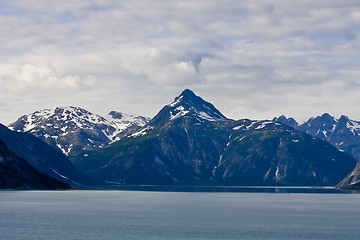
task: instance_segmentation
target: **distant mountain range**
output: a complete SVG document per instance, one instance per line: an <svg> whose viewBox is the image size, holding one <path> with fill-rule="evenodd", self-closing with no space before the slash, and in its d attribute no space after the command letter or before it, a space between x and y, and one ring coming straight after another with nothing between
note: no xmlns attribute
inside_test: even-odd
<svg viewBox="0 0 360 240"><path fill-rule="evenodd" d="M139 116L134 116L114 111L112 111L105 117L92 113L82 108L69 106L71 107L59 107L53 110L48 109L37 111L31 114L22 116L15 122L7 126L12 130L19 132L28 132L43 140L49 144L57 147L66 155L76 155L81 152L104 147L118 140L128 132L134 131L146 124L151 119Z"/></svg>
<svg viewBox="0 0 360 240"><path fill-rule="evenodd" d="M337 119L327 113L326 113L321 116L313 117L306 122L300 125L292 118L288 118L283 115L279 117L273 119L273 121L282 123L292 127L302 132L307 133L318 138L326 141L337 147L340 151L349 153L351 155L358 161L360 160L360 121L351 120L346 116L342 115L339 119ZM350 185L354 187L360 184L360 163L358 163L358 166L337 186L341 187L345 187Z"/></svg>
<svg viewBox="0 0 360 240"><path fill-rule="evenodd" d="M318 138L326 141L337 147L340 151L344 151L352 155L355 159L360 160L360 121L351 120L346 116L342 115L339 119L337 119L327 113L326 113L321 116L313 117L306 122L300 125L292 118L287 118L283 115L279 117L273 119L273 121L282 123L292 127L302 132L307 133Z"/></svg>
<svg viewBox="0 0 360 240"><path fill-rule="evenodd" d="M38 170L71 184L116 184L199 185L236 185L329 186L355 186L360 175L356 171L356 161L352 156L358 158L360 147L358 136L360 132L359 123L344 116L337 120L327 114L311 119L300 126L294 119L281 116L272 120L255 121L247 119L233 120L226 117L211 104L187 89L182 92L173 102L163 107L154 118L137 117L114 111L103 117L78 107L66 107L42 110L21 117L9 126L13 131L1 126L0 137L9 149L25 160Z"/></svg>

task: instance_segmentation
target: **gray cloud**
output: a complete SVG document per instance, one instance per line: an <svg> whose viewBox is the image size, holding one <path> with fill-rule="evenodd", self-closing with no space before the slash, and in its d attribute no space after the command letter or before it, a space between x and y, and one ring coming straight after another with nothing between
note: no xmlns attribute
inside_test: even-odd
<svg viewBox="0 0 360 240"><path fill-rule="evenodd" d="M144 1L87 0L54 2L50 4L43 0L21 0L0 4L0 96L2 117L0 122L9 123L21 115L38 109L60 105L78 105L103 114L111 110L152 116L165 104L169 102L185 88L191 88L206 99L212 102L230 118L269 118L281 114L291 115L300 120L326 112L336 115L345 114L360 121L360 115L356 106L360 99L359 86L360 44L358 40L360 32L360 4L355 1L237 1L233 0L215 1Z"/></svg>

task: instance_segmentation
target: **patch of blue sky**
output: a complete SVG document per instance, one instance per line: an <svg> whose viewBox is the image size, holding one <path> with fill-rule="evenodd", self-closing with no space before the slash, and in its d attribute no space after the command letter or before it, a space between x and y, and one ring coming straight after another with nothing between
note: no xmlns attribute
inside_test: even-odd
<svg viewBox="0 0 360 240"><path fill-rule="evenodd" d="M11 11L9 6L8 5L8 4L1 2L0 3L0 15L6 16L7 15L12 15L15 14Z"/></svg>
<svg viewBox="0 0 360 240"><path fill-rule="evenodd" d="M349 64L358 64L360 61L360 57L352 57L354 58L350 58L346 60L346 63Z"/></svg>
<svg viewBox="0 0 360 240"><path fill-rule="evenodd" d="M323 34L319 33L321 34L308 35L307 37L311 40L315 41L322 44L324 46L329 46L338 45L348 41L346 34L344 36L344 33L332 34Z"/></svg>
<svg viewBox="0 0 360 240"><path fill-rule="evenodd" d="M360 30L360 24L354 24L356 25L352 25L347 27L347 31L351 32L355 32L356 30L356 32Z"/></svg>
<svg viewBox="0 0 360 240"><path fill-rule="evenodd" d="M232 36L226 36L221 39L226 43L233 44L233 43L237 43L240 39L238 37Z"/></svg>
<svg viewBox="0 0 360 240"><path fill-rule="evenodd" d="M357 34L359 34L360 30L360 24L355 24L357 25L354 25L347 27L347 34L349 38L356 39Z"/></svg>
<svg viewBox="0 0 360 240"><path fill-rule="evenodd" d="M0 9L0 15L6 16L11 15L13 15L13 12L7 11L1 11Z"/></svg>
<svg viewBox="0 0 360 240"><path fill-rule="evenodd" d="M335 66L343 66L358 65L360 62L360 57L353 57L355 58L338 59L329 59L328 62L330 65Z"/></svg>
<svg viewBox="0 0 360 240"><path fill-rule="evenodd" d="M59 14L58 16L60 20L64 21L65 22L74 22L75 20L75 18L69 14Z"/></svg>

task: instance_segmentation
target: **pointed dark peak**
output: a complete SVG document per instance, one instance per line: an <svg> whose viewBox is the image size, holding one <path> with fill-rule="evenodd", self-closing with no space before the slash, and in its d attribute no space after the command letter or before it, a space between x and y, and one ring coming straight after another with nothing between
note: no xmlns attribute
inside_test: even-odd
<svg viewBox="0 0 360 240"><path fill-rule="evenodd" d="M332 118L332 117L329 113L325 113L320 117L327 118Z"/></svg>
<svg viewBox="0 0 360 240"><path fill-rule="evenodd" d="M185 89L180 95L179 97L182 97L180 96L187 98L195 98L197 97L193 91L189 89Z"/></svg>
<svg viewBox="0 0 360 240"><path fill-rule="evenodd" d="M344 115L341 115L340 119L338 120L341 121L349 121L349 120L348 116Z"/></svg>
<svg viewBox="0 0 360 240"><path fill-rule="evenodd" d="M328 129L326 128L332 129L337 123L336 119L334 117L327 113L325 113L321 116L318 116L310 121L312 125L318 126L319 128L324 129Z"/></svg>
<svg viewBox="0 0 360 240"><path fill-rule="evenodd" d="M298 126L298 124L295 119L290 117L291 118L288 118L284 115L282 115L278 117L275 117L271 120L274 122L278 122L286 125L296 129Z"/></svg>
<svg viewBox="0 0 360 240"><path fill-rule="evenodd" d="M204 101L201 97L196 96L194 92L189 89L185 89L179 96L175 98L173 103L170 104L170 106L175 106L180 104L180 103L184 105L193 105L194 103Z"/></svg>
<svg viewBox="0 0 360 240"><path fill-rule="evenodd" d="M337 123L334 117L327 113L324 113L323 115L315 117L311 117L308 121L302 124L298 127L298 130L308 133L314 136L318 136L318 138L320 133L320 138L325 139L326 137L325 135L321 135L324 131L328 132L333 130Z"/></svg>
<svg viewBox="0 0 360 240"><path fill-rule="evenodd" d="M172 107L171 114L172 118L177 115L181 116L185 115L189 113L195 114L199 117L209 120L219 120L223 119L223 120L227 119L220 111L216 109L214 105L204 100L189 89L185 89L179 96L175 98L174 102L167 106Z"/></svg>
<svg viewBox="0 0 360 240"><path fill-rule="evenodd" d="M324 113L321 117L318 118L322 118L320 119L327 121L335 121L335 118L328 113Z"/></svg>
<svg viewBox="0 0 360 240"><path fill-rule="evenodd" d="M339 118L338 123L338 125L341 126L345 127L350 121L348 117L344 115L343 115Z"/></svg>
<svg viewBox="0 0 360 240"><path fill-rule="evenodd" d="M282 123L290 120L291 121L295 121L296 123L295 119L290 117L291 118L288 118L284 115L282 115L278 117L275 117L271 120L276 122L280 122Z"/></svg>
<svg viewBox="0 0 360 240"><path fill-rule="evenodd" d="M165 106L149 123L152 127L162 126L166 123L184 116L190 116L195 118L200 121L205 120L210 121L229 120L218 110L214 106L214 105L204 100L200 97L196 96L194 92L186 88L173 102Z"/></svg>
<svg viewBox="0 0 360 240"><path fill-rule="evenodd" d="M112 111L107 115L109 115L115 119L119 119L119 120L123 118L123 113L114 111Z"/></svg>
<svg viewBox="0 0 360 240"><path fill-rule="evenodd" d="M285 115L282 115L278 117L274 117L273 120L275 121L282 120L286 120L287 119Z"/></svg>
<svg viewBox="0 0 360 240"><path fill-rule="evenodd" d="M325 127L323 126L327 125L333 125L337 123L336 119L334 117L327 113L324 113L323 115L315 117L316 118L312 117L304 124L310 125L308 124L319 126Z"/></svg>

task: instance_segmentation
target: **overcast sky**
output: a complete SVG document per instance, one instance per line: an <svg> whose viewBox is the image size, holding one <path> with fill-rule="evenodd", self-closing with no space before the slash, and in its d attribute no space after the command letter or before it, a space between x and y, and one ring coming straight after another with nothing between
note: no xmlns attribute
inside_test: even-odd
<svg viewBox="0 0 360 240"><path fill-rule="evenodd" d="M138 115L153 117L164 105L169 103L186 88L192 89L195 93L213 104L225 115L230 118L270 119L281 114L294 117L301 122L311 117L327 112L337 117L343 114L360 121L360 2L351 0L328 1L316 0L267 1L241 0L160 1L152 0L65 0L59 1L37 0L0 0L0 123L7 124L14 121L20 116L40 109L61 106L79 106L95 113L105 114L112 110Z"/></svg>

